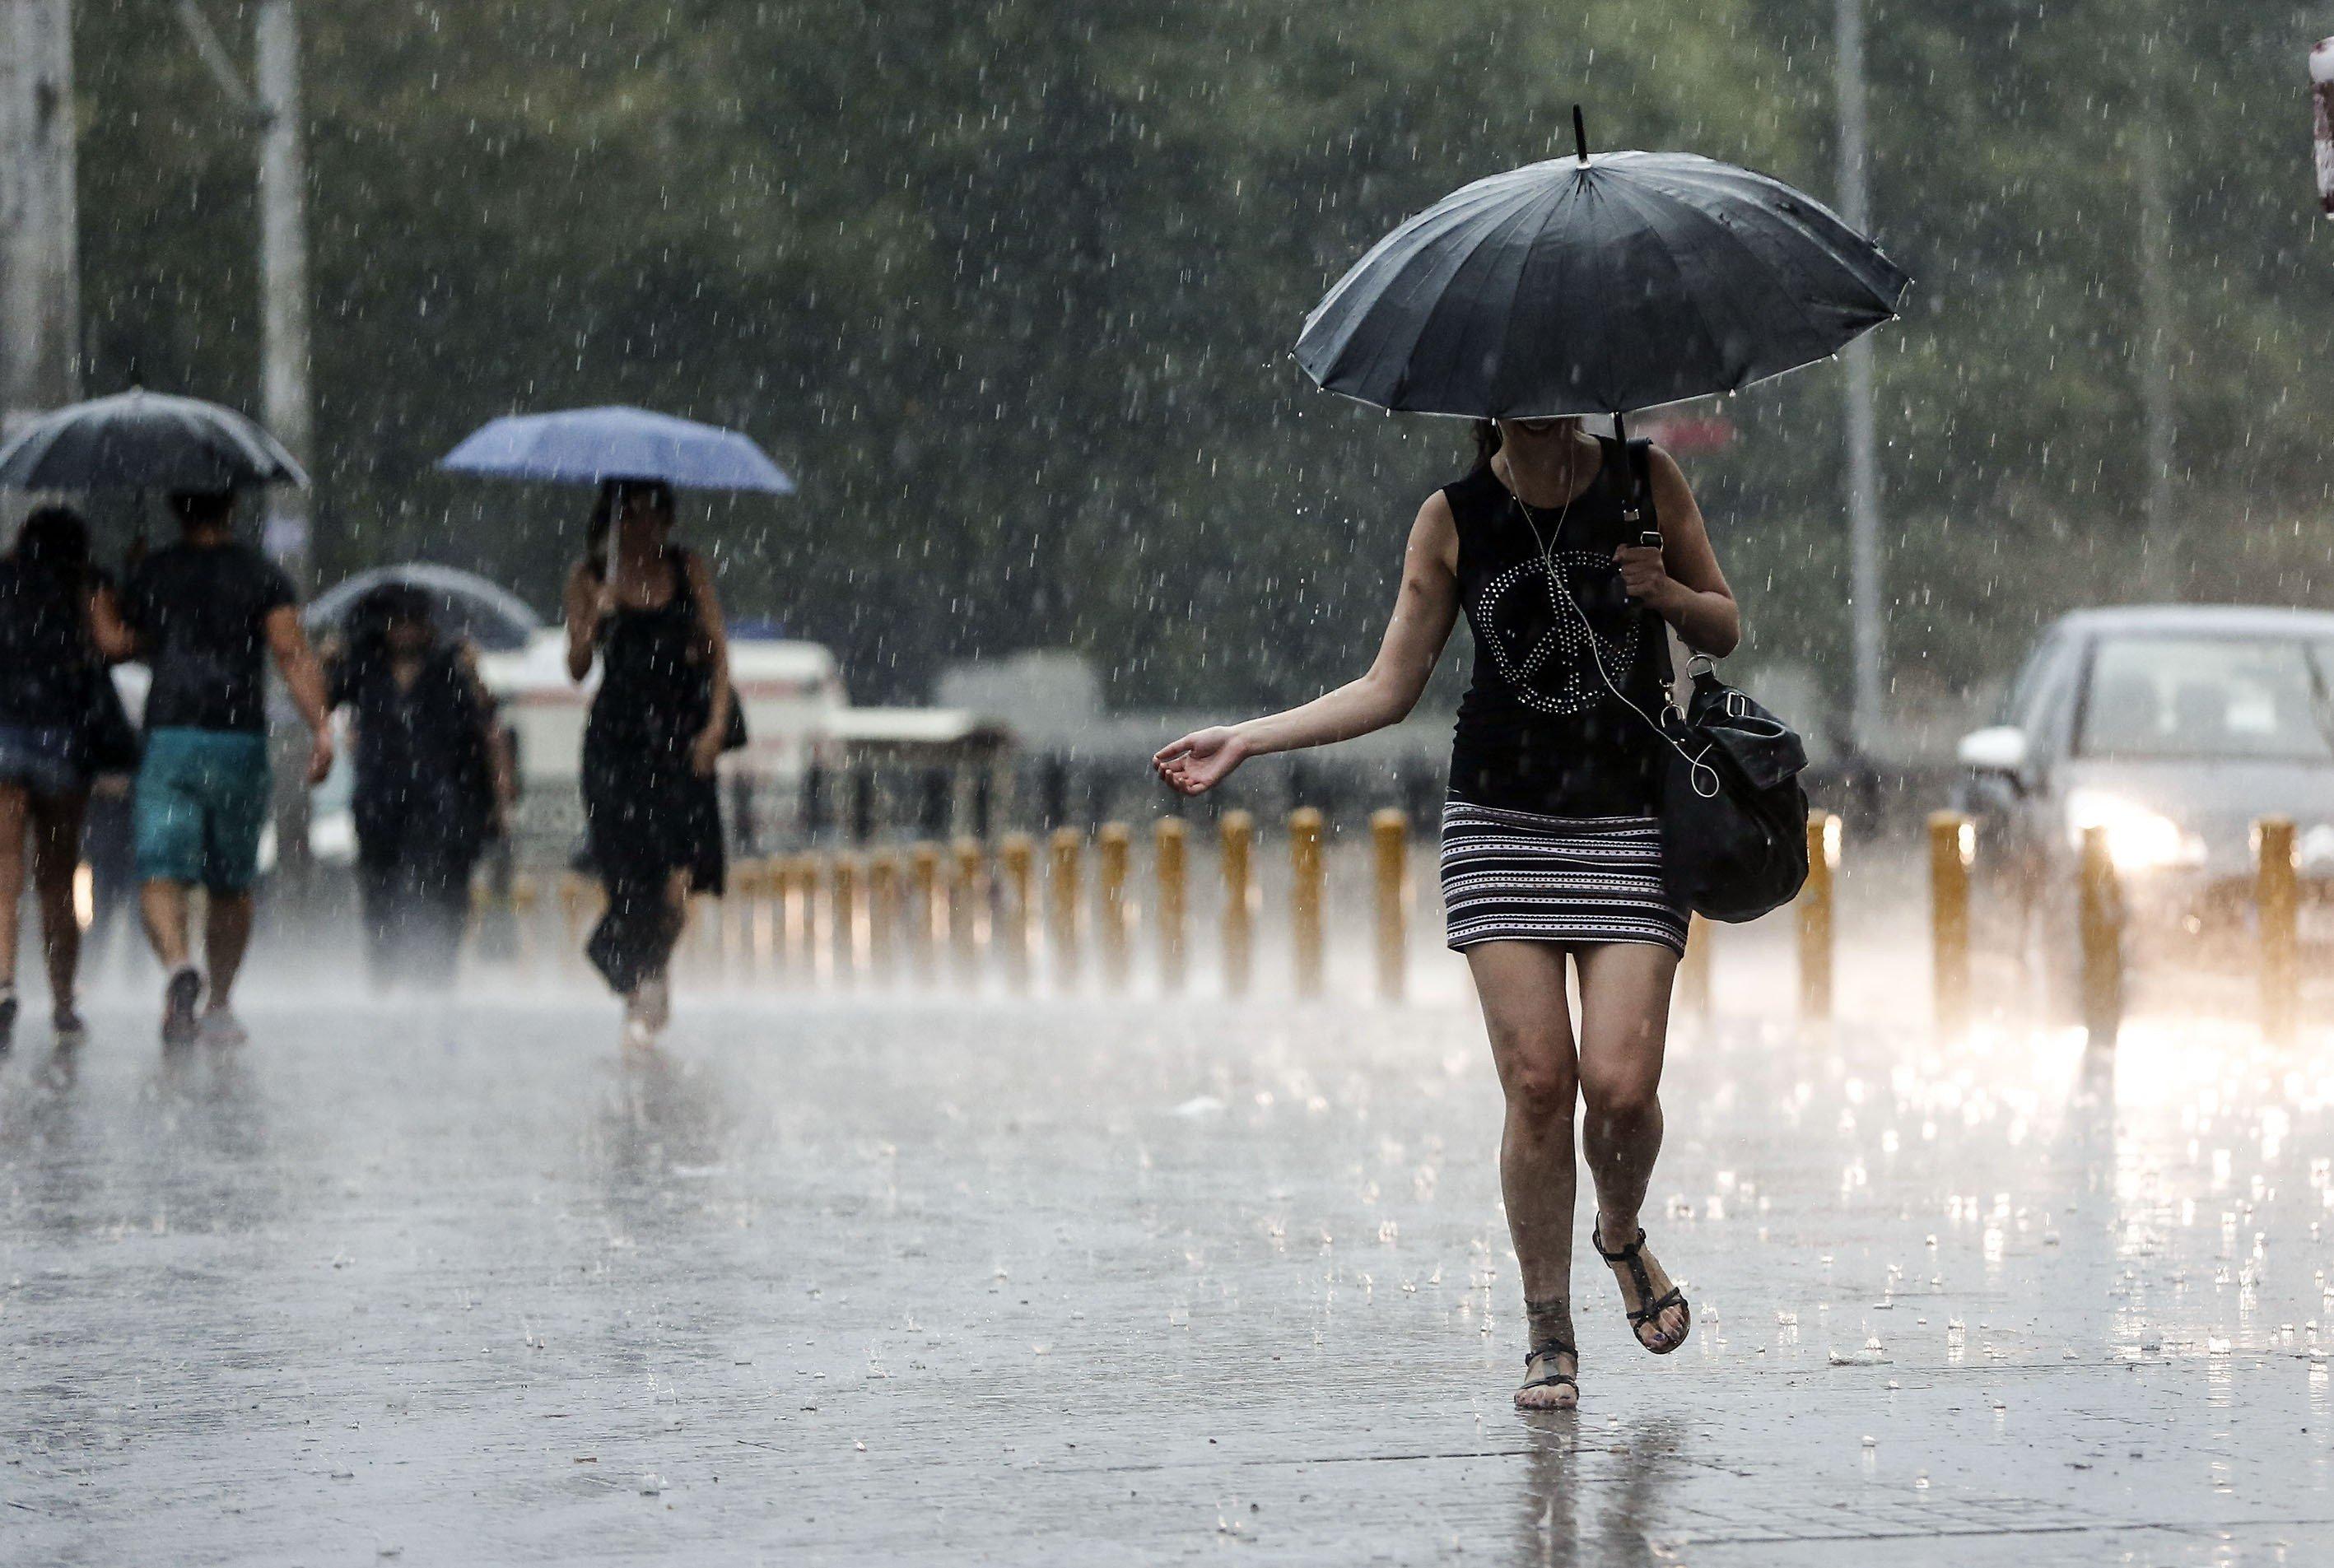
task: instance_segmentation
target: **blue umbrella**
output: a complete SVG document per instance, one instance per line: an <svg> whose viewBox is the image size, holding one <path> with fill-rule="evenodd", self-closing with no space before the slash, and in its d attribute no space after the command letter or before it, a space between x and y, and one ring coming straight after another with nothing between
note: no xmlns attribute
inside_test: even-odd
<svg viewBox="0 0 2334 1568"><path fill-rule="evenodd" d="M658 479L677 487L792 494L796 484L752 440L738 432L632 407L605 407L497 418L471 434L439 463L442 470L590 485L612 479Z"/></svg>

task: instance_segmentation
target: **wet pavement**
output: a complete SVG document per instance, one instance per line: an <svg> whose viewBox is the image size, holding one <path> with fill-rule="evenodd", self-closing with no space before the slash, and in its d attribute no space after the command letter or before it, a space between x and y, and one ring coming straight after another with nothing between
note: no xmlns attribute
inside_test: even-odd
<svg viewBox="0 0 2334 1568"><path fill-rule="evenodd" d="M1665 1091L1671 1135L1650 1207L1657 1247L1695 1297L1694 1337L1664 1361L1635 1347L1602 1271L1579 1273L1585 1399L1577 1415L1519 1417L1519 1304L1494 1182L1497 1091L1452 959L1438 957L1413 1005L684 996L664 1049L625 1058L609 1005L583 987L397 1008L318 990L254 990L248 1045L164 1056L140 1000L100 999L85 1046L55 1052L34 1017L0 1068L0 1562L1105 1562L1194 1559L1554 1563L2322 1563L2334 1560L2334 1392L2323 1352L2334 1059L2323 1036L2276 1052L2231 1023L2141 1022L2110 1055L2070 1034L1995 1030L1943 1046L1905 1014L1916 987L1869 986L1841 1025L1807 1031L1740 1015L1680 1025ZM1753 941L1728 951L1747 990L1767 960Z"/></svg>

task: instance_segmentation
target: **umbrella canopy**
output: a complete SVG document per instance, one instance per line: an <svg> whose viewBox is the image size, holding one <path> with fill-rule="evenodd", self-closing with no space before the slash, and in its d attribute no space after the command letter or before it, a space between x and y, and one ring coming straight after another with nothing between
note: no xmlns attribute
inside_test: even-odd
<svg viewBox="0 0 2334 1568"><path fill-rule="evenodd" d="M522 649L543 621L530 606L487 579L454 568L429 563L409 563L361 572L312 600L302 615L312 634L339 630L359 601L373 589L392 583L420 589L430 598L441 631L467 640L487 652Z"/></svg>
<svg viewBox="0 0 2334 1568"><path fill-rule="evenodd" d="M308 477L287 451L259 425L229 409L203 400L135 390L62 408L34 419L0 450L0 487L41 490L127 488L212 492L282 481L305 487Z"/></svg>
<svg viewBox="0 0 2334 1568"><path fill-rule="evenodd" d="M1404 223L1367 253L1312 311L1294 353L1319 386L1388 409L1506 418L1621 412L1734 390L1823 358L1895 314L1909 276L1822 205L1770 177L1695 155L1631 151L1581 153L1477 180Z"/></svg>
<svg viewBox="0 0 2334 1568"><path fill-rule="evenodd" d="M796 485L752 440L738 432L636 408L612 406L497 418L467 438L438 465L445 470L529 479L590 484L620 478L661 480L677 487L755 491L781 495L792 493Z"/></svg>

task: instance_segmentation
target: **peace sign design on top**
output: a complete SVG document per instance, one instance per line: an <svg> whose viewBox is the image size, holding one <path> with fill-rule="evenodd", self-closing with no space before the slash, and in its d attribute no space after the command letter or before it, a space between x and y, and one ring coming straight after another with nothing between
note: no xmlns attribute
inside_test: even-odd
<svg viewBox="0 0 2334 1568"><path fill-rule="evenodd" d="M1609 557L1593 551L1573 550L1534 555L1508 568L1486 583L1471 611L1471 620L1500 671L1523 703L1537 711L1563 717L1589 711L1605 690L1590 647L1616 681L1632 665L1642 631L1643 616L1626 614L1618 637L1596 630L1594 606L1603 600L1615 569ZM1549 579L1550 563L1563 575L1560 582Z"/></svg>

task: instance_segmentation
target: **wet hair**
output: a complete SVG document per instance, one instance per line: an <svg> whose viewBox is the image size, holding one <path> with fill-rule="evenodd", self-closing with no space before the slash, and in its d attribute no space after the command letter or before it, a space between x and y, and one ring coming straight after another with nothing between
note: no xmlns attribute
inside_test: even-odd
<svg viewBox="0 0 2334 1568"><path fill-rule="evenodd" d="M344 624L345 664L353 678L361 679L372 669L386 666L389 653L387 635L391 624L400 621L418 622L429 630L432 645L438 640L433 599L426 591L411 583L393 582L379 585L364 592L351 608Z"/></svg>
<svg viewBox="0 0 2334 1568"><path fill-rule="evenodd" d="M224 525L231 519L236 495L232 488L208 491L188 490L173 492L169 498L169 505L184 527Z"/></svg>
<svg viewBox="0 0 2334 1568"><path fill-rule="evenodd" d="M88 526L81 515L66 506L53 505L37 508L24 521L8 556L24 569L28 590L72 612L92 588L93 574Z"/></svg>
<svg viewBox="0 0 2334 1568"><path fill-rule="evenodd" d="M675 496L672 486L661 480L635 478L612 478L603 480L587 524L586 556L592 572L604 579L608 570L608 554L615 515L625 501L636 495L644 495L670 524L675 515Z"/></svg>
<svg viewBox="0 0 2334 1568"><path fill-rule="evenodd" d="M1475 448L1475 467L1479 470L1487 467L1502 445L1502 437L1497 420L1486 418L1471 420L1471 433Z"/></svg>
<svg viewBox="0 0 2334 1568"><path fill-rule="evenodd" d="M90 567L90 537L87 524L78 513L65 506L53 505L37 508L24 520L10 553L22 564L75 578L85 573Z"/></svg>

